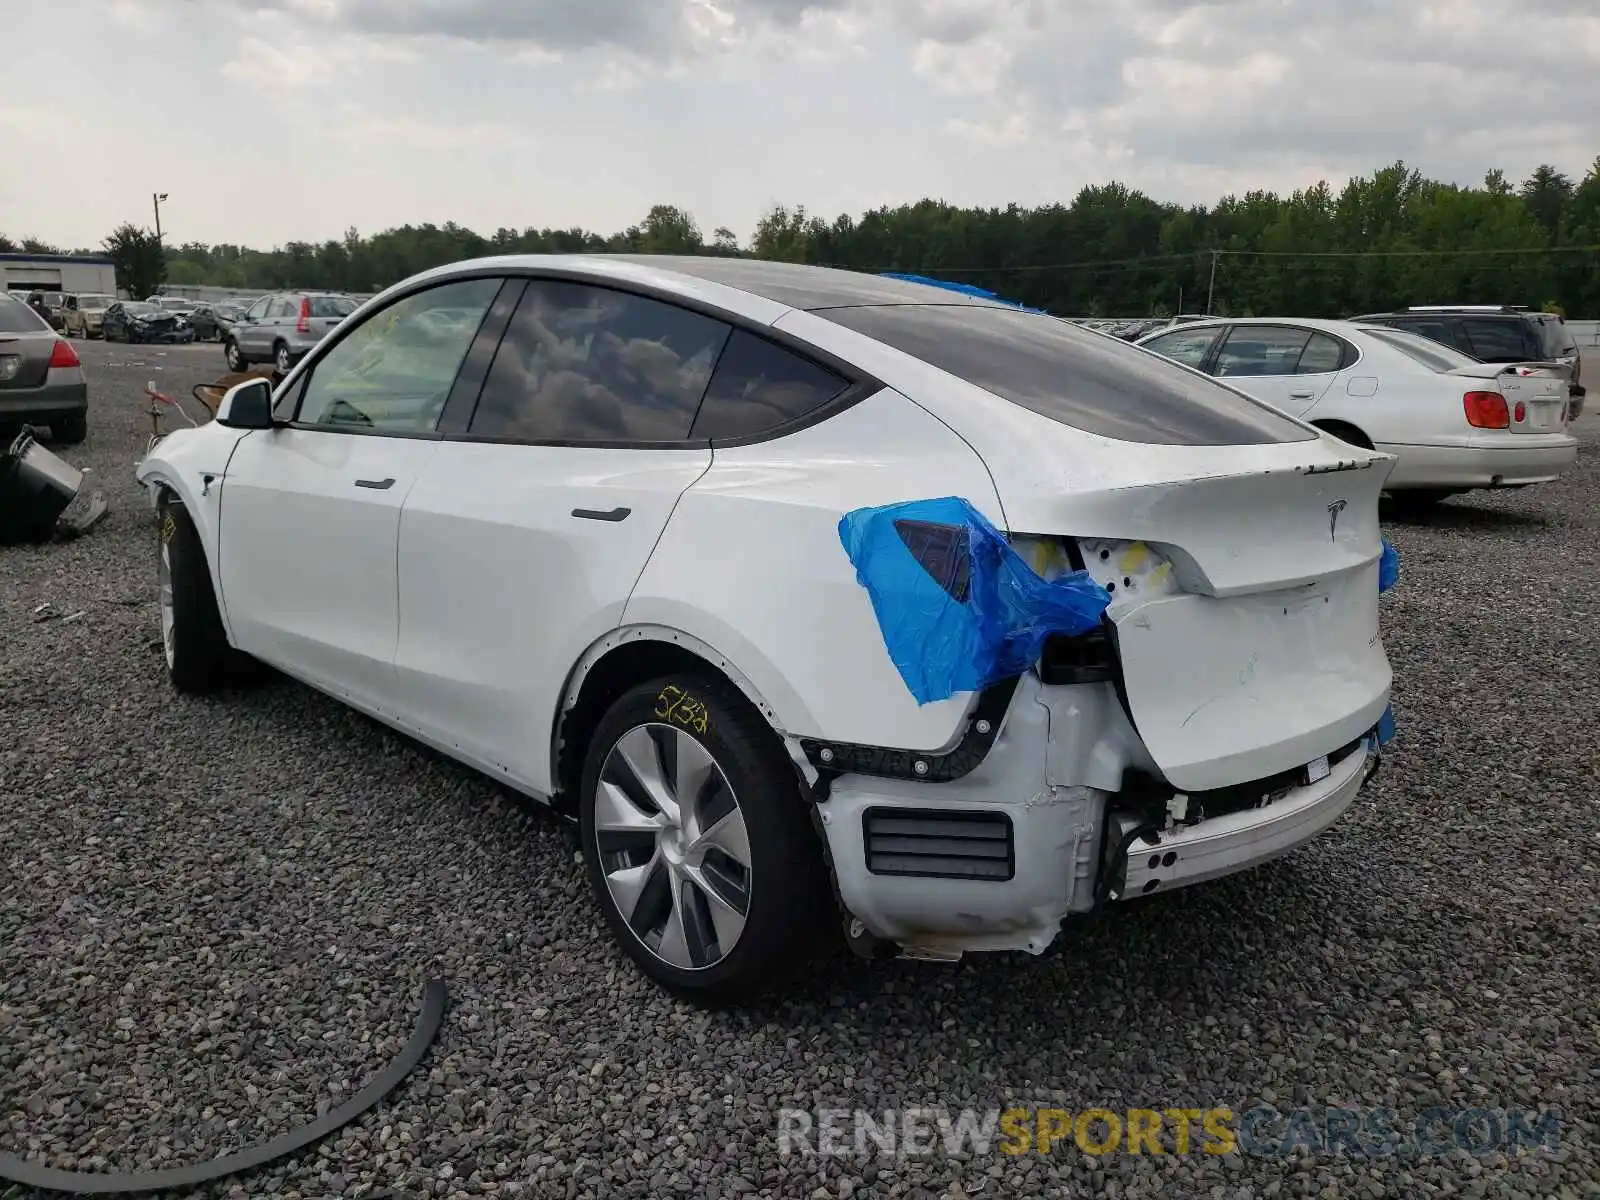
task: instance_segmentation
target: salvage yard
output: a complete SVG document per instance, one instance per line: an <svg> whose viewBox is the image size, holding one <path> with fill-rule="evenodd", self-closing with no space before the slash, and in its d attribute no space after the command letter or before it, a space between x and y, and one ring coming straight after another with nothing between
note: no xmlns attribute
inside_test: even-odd
<svg viewBox="0 0 1600 1200"><path fill-rule="evenodd" d="M201 702L174 694L161 667L153 516L131 474L149 431L144 382L181 396L225 370L217 345L158 347L75 342L91 383L88 442L58 451L106 491L112 513L78 542L0 551L0 1153L49 1150L53 1166L132 1171L195 1162L273 1138L347 1099L396 1055L412 1029L425 979L445 979L452 1003L432 1054L387 1104L300 1157L214 1188L213 1195L813 1196L873 1192L904 1195L1371 1195L1588 1196L1600 1184L1600 430L1595 404L1579 423L1580 461L1560 483L1501 495L1473 494L1384 530L1400 552L1400 585L1382 600L1399 735L1352 813L1307 849L1267 868L1108 914L1046 961L982 956L957 966L836 960L789 998L723 1014L681 1006L643 979L605 934L563 823L492 784L293 682ZM782 1109L1246 1108L1388 1107L1409 1121L1429 1107L1560 1109L1559 1153L1400 1161L1115 1153L1093 1159L1068 1143L1051 1155L779 1160L776 1132Z"/></svg>

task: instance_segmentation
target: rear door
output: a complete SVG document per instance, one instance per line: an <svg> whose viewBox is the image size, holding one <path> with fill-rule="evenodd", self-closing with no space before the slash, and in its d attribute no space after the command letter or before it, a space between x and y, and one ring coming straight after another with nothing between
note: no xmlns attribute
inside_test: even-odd
<svg viewBox="0 0 1600 1200"><path fill-rule="evenodd" d="M659 300L588 284L532 279L509 319L475 404L451 405L443 441L406 503L399 534L400 636L395 662L407 720L487 769L542 792L551 786L548 736L570 669L585 649L620 623L626 603L682 493L710 467L709 441L690 441L691 427L731 327L721 321Z"/></svg>
<svg viewBox="0 0 1600 1200"><path fill-rule="evenodd" d="M1211 373L1280 410L1300 417L1318 402L1336 378L1345 355L1343 343L1326 334L1300 326L1251 323L1231 326L1215 355Z"/></svg>
<svg viewBox="0 0 1600 1200"><path fill-rule="evenodd" d="M401 507L438 445L436 426L471 340L472 329L455 339L420 341L410 336L418 316L432 307L473 305L485 312L502 284L495 278L439 285L397 300L352 330L315 363L295 394L278 398L292 412L293 424L242 438L227 465L221 500L220 572L222 596L237 644L279 668L376 712L390 713L394 691L393 661L398 625L396 554Z"/></svg>

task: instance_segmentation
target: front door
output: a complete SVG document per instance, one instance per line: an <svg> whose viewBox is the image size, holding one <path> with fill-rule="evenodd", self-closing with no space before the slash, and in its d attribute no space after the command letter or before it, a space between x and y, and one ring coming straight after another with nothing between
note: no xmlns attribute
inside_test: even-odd
<svg viewBox="0 0 1600 1200"><path fill-rule="evenodd" d="M297 388L292 425L246 436L229 461L222 494L220 571L223 601L239 647L286 671L371 709L388 712L393 692L393 661L398 624L396 559L401 508L439 446L435 426L476 327L461 326L456 337L416 337L419 322L434 308L486 310L502 281L489 279L445 285L410 295L370 315L318 358Z"/></svg>

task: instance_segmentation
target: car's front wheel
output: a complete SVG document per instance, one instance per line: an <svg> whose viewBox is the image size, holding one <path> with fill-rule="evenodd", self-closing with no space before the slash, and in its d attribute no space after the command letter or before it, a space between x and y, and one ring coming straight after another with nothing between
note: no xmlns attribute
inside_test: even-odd
<svg viewBox="0 0 1600 1200"><path fill-rule="evenodd" d="M293 365L288 344L279 341L275 349L275 366L279 373L287 375Z"/></svg>
<svg viewBox="0 0 1600 1200"><path fill-rule="evenodd" d="M203 694L245 682L255 674L255 661L233 648L227 640L199 533L181 502L168 495L159 508L159 547L158 570L162 643L169 678L180 693Z"/></svg>
<svg viewBox="0 0 1600 1200"><path fill-rule="evenodd" d="M225 358L230 370L237 373L245 370L248 365L248 361L240 350L236 340L229 338L224 347Z"/></svg>
<svg viewBox="0 0 1600 1200"><path fill-rule="evenodd" d="M829 923L833 907L821 850L797 773L777 737L743 697L723 682L686 674L634 687L617 700L602 719L588 748L580 794L580 838L592 888L610 930L645 974L662 986L694 1003L711 1004L737 999L773 984L807 961Z"/></svg>

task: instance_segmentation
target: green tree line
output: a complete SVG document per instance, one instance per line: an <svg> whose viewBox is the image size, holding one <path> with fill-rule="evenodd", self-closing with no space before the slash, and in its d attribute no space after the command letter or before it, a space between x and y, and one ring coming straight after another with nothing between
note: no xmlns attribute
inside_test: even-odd
<svg viewBox="0 0 1600 1200"><path fill-rule="evenodd" d="M1600 168L1599 157L1580 181L1543 165L1518 186L1493 169L1476 188L1429 180L1401 161L1335 189L1324 182L1286 196L1263 191L1225 197L1211 207L1167 204L1117 183L1084 188L1070 203L1036 207L964 208L931 199L828 221L799 207L778 206L766 213L746 247L725 227L705 236L689 212L657 204L639 224L614 234L572 229L502 228L487 236L452 223L407 225L365 237L352 227L339 239L260 250L238 245L152 244L153 236L129 224L119 228L103 246L144 283L206 284L248 291L296 286L369 293L433 266L487 254L605 252L745 255L874 271L912 272L971 283L1062 315L1141 316L1175 311L1336 316L1412 303L1515 303L1554 308L1576 318L1600 314ZM0 235L0 249L49 250L35 240L14 244Z"/></svg>

